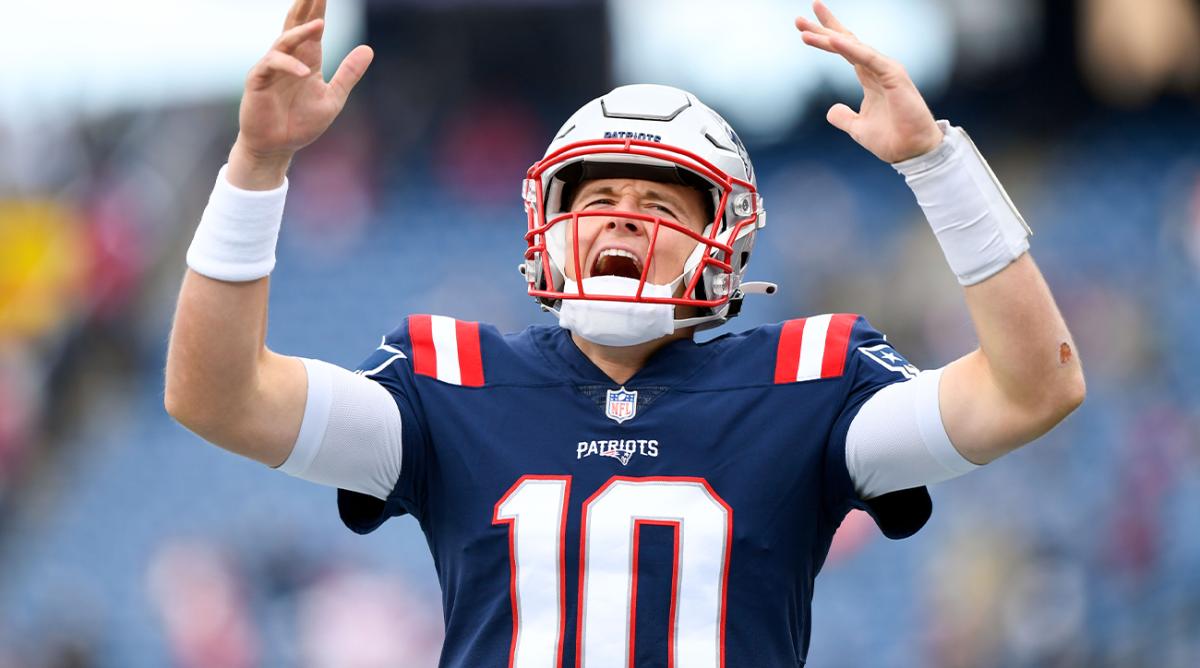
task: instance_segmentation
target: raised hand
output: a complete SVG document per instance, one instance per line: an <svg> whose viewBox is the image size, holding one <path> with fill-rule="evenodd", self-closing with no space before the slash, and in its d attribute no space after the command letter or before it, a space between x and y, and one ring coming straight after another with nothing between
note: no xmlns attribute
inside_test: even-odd
<svg viewBox="0 0 1200 668"><path fill-rule="evenodd" d="M885 162L894 163L926 153L936 147L942 139L942 134L922 96L902 66L861 41L843 25L820 0L815 0L812 6L820 24L803 17L797 17L794 22L806 44L839 55L852 65L863 88L863 100L857 112L845 104L839 103L832 106L827 113L827 121L847 133L858 143Z"/></svg>
<svg viewBox="0 0 1200 668"><path fill-rule="evenodd" d="M239 134L231 154L227 177L233 185L248 189L270 189L280 184L293 154L321 136L341 111L352 89L362 77L373 58L373 50L361 44L346 56L329 82L325 82L321 73L322 56L321 41L324 26L325 0L296 0L287 15L283 32L263 58L248 73L239 113Z"/></svg>

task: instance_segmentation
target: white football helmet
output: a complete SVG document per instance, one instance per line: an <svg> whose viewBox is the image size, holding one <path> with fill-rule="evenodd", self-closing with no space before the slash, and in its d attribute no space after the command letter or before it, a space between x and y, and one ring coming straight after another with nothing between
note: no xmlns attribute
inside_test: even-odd
<svg viewBox="0 0 1200 668"><path fill-rule="evenodd" d="M641 84L620 87L582 106L558 131L542 160L530 167L522 189L528 220L526 260L520 268L528 284L528 292L546 310L556 311L565 298L698 306L701 316L675 321L675 327L696 326L700 328L714 327L737 315L745 292L774 293L774 284L742 282L757 230L765 225L765 213L749 156L734 130L715 112L686 91L663 85ZM567 262L580 256L579 247L567 252L568 239L580 237L567 230L585 216L621 217L641 221L651 239L636 296L587 294L575 280L564 292ZM646 214L605 211L568 212L571 190L584 180L603 178L634 178L692 186L712 195L707 207L712 219L700 234L672 220ZM683 268L683 294L678 297L652 297L642 295L659 225L684 233L698 242Z"/></svg>

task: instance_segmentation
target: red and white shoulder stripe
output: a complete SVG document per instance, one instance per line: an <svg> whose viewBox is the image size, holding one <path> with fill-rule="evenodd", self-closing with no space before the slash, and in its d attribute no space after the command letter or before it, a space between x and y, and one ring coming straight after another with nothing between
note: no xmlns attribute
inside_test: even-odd
<svg viewBox="0 0 1200 668"><path fill-rule="evenodd" d="M778 344L774 383L780 384L841 376L844 371L846 355L852 329L859 316L855 314L825 314L785 322L781 331Z"/></svg>
<svg viewBox="0 0 1200 668"><path fill-rule="evenodd" d="M432 377L447 383L471 387L481 387L484 383L484 377L478 323L459 321L449 317L433 315L411 315L408 323L409 335L412 347L412 362L415 373Z"/></svg>

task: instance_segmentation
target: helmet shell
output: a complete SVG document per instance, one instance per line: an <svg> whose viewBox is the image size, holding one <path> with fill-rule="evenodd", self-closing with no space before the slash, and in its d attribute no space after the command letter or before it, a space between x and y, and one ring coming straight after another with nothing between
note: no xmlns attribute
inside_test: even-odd
<svg viewBox="0 0 1200 668"><path fill-rule="evenodd" d="M637 178L690 185L710 193L712 219L697 240L697 246L684 266L685 295L671 303L698 306L712 317L703 326L714 326L736 315L741 297L739 286L750 254L756 230L765 225L765 214L750 157L736 133L723 118L685 90L662 85L638 84L622 86L585 104L564 123L551 142L543 159L531 166L522 192L529 221L524 272L531 294L546 308L556 308L563 298L588 298L584 295L563 293L565 264L568 260L566 230L573 217L566 210L570 189L583 180L594 178Z"/></svg>

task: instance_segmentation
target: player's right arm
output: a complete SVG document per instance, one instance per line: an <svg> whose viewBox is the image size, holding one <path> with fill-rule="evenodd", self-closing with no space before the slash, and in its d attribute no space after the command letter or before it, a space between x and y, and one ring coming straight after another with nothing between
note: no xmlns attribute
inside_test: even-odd
<svg viewBox="0 0 1200 668"><path fill-rule="evenodd" d="M165 406L170 415L203 438L242 455L276 467L288 459L301 427L310 390L304 361L273 352L265 347L269 279L265 276L251 280L219 280L188 269L184 278L170 339L166 369ZM325 0L296 0L287 16L282 34L248 75L239 113L239 133L222 176L238 198L269 198L284 185L286 170L295 152L316 140L340 113L353 86L360 80L373 57L370 47L358 46L346 58L328 83L321 76L321 37L324 26Z"/></svg>

